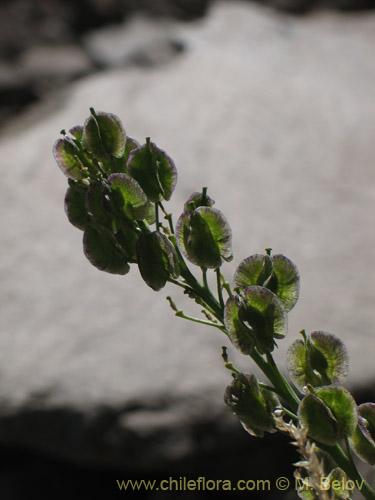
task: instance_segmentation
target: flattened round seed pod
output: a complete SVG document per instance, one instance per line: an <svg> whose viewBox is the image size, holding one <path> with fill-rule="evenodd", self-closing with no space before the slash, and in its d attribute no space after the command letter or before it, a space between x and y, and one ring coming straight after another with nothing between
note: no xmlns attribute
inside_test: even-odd
<svg viewBox="0 0 375 500"><path fill-rule="evenodd" d="M108 181L112 189L119 194L117 206L124 214L128 218L132 220L141 220L147 217L149 213L149 202L146 195L136 180L124 173L115 173L108 176Z"/></svg>
<svg viewBox="0 0 375 500"><path fill-rule="evenodd" d="M272 255L273 272L269 284L266 286L277 295L283 304L288 313L295 305L298 300L300 287L300 276L297 268L293 262L285 256L280 254Z"/></svg>
<svg viewBox="0 0 375 500"><path fill-rule="evenodd" d="M139 269L142 277L148 286L157 291L164 287L169 277L177 278L179 275L178 257L175 249L167 237L159 232L156 231L141 235L137 243L137 257Z"/></svg>
<svg viewBox="0 0 375 500"><path fill-rule="evenodd" d="M89 226L85 229L83 239L83 247L85 255L91 263L93 265L100 270L110 273L124 275L128 273L130 268L126 259L126 254L117 241L115 237L107 228L99 226L94 228Z"/></svg>
<svg viewBox="0 0 375 500"><path fill-rule="evenodd" d="M369 464L374 465L375 463L375 403L365 403L358 406L358 425L351 439L351 443L354 450L358 457Z"/></svg>
<svg viewBox="0 0 375 500"><path fill-rule="evenodd" d="M83 127L82 144L98 161L105 161L109 157L120 158L125 154L126 134L120 119L115 115L111 113L101 112L92 112L91 116L87 118Z"/></svg>
<svg viewBox="0 0 375 500"><path fill-rule="evenodd" d="M224 260L229 261L233 258L231 241L232 235L230 227L222 212L212 207L200 207L193 211L187 210L180 217L176 226L176 236L177 244L181 252L187 257L189 261L203 268L209 268L214 269L220 267Z"/></svg>
<svg viewBox="0 0 375 500"><path fill-rule="evenodd" d="M242 290L250 286L266 286L265 284L271 275L273 270L272 260L269 255L255 254L245 259L240 263L235 272L234 279L235 286Z"/></svg>
<svg viewBox="0 0 375 500"><path fill-rule="evenodd" d="M309 437L329 446L337 444L344 436L352 436L355 430L357 423L357 417L356 404L349 391L340 386L331 385L319 388L312 393L307 394L301 402L298 411L298 415L303 426L307 428Z"/></svg>
<svg viewBox="0 0 375 500"><path fill-rule="evenodd" d="M66 176L75 180L80 180L87 177L87 171L83 166L77 155L77 147L71 139L64 137L65 138L60 138L54 143L53 150L54 157L59 167Z"/></svg>
<svg viewBox="0 0 375 500"><path fill-rule="evenodd" d="M258 348L261 353L272 352L275 345L275 339L281 339L287 334L287 317L286 312L281 302L271 291L264 287L256 286L251 286L242 291L240 295L228 298L225 308L225 325L227 329L229 337L234 345L245 354L249 354L254 344Z"/></svg>
<svg viewBox="0 0 375 500"><path fill-rule="evenodd" d="M236 375L232 383L227 386L224 397L224 402L240 420L246 430L253 436L262 437L266 431L271 432L275 432L275 421L273 415L274 409L279 405L279 401L274 397L270 395L269 391L261 389L256 378L253 374L245 374L241 373Z"/></svg>
<svg viewBox="0 0 375 500"><path fill-rule="evenodd" d="M300 390L308 384L317 387L332 384L341 384L345 382L348 372L348 366L349 362L346 348L343 342L339 338L332 334L321 331L311 332L305 343L301 340L296 340L289 348L287 354L287 368L290 376L293 382Z"/></svg>
<svg viewBox="0 0 375 500"><path fill-rule="evenodd" d="M87 187L85 187L79 183L75 183L72 181L69 186L66 192L64 203L65 212L71 224L79 229L84 230L88 223L89 219L89 215L87 212L85 200L86 200Z"/></svg>
<svg viewBox="0 0 375 500"><path fill-rule="evenodd" d="M148 140L145 144L132 151L129 155L126 166L129 174L137 181L144 191L150 201L155 203L163 199L168 201L171 197L177 182L177 171L173 161L165 152L159 148L152 142Z"/></svg>

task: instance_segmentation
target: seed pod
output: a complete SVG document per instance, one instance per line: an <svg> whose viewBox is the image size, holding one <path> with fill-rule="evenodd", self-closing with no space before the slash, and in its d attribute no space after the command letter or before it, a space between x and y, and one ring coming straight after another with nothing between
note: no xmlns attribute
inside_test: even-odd
<svg viewBox="0 0 375 500"><path fill-rule="evenodd" d="M306 395L299 405L298 414L301 424L307 428L308 433L311 438L317 441L330 446L336 444L345 436L352 436L355 430L357 423L356 403L348 390L340 386L330 386L320 387L313 392Z"/></svg>
<svg viewBox="0 0 375 500"><path fill-rule="evenodd" d="M149 202L146 195L136 180L124 173L115 173L107 177L115 199L116 205L120 212L126 217L131 220L141 220L147 217L149 213Z"/></svg>
<svg viewBox="0 0 375 500"><path fill-rule="evenodd" d="M290 376L293 382L300 390L308 384L315 387L333 384L341 384L345 382L348 372L348 356L346 348L344 344L339 338L332 334L321 331L315 331L305 341L297 340L289 347L287 354L287 368Z"/></svg>
<svg viewBox="0 0 375 500"><path fill-rule="evenodd" d="M232 383L226 387L224 398L225 403L240 420L244 427L252 436L263 437L264 432L275 432L275 422L273 413L276 408L281 405L275 394L268 390L260 387L256 378L253 374L246 374L241 373L236 375Z"/></svg>
<svg viewBox="0 0 375 500"><path fill-rule="evenodd" d="M80 180L85 178L89 175L87 171L78 157L78 148L72 139L68 137L63 137L65 138L60 138L54 143L53 150L54 157L59 167L65 175L69 178L76 180Z"/></svg>
<svg viewBox="0 0 375 500"><path fill-rule="evenodd" d="M97 225L94 227L88 226L84 231L83 242L84 254L92 264L100 270L110 273L124 275L128 273L130 269L127 260L127 256L125 252L109 229L102 226Z"/></svg>
<svg viewBox="0 0 375 500"><path fill-rule="evenodd" d="M230 297L227 301L225 308L225 324L230 339L235 346L244 354L250 354L255 345L261 353L272 352L275 345L275 339L280 339L286 336L287 330L287 317L286 312L281 302L271 291L264 287L256 286L250 286L244 290L238 295Z"/></svg>
<svg viewBox="0 0 375 500"><path fill-rule="evenodd" d="M69 185L65 197L64 204L65 212L71 224L79 229L84 230L89 222L89 215L87 211L85 201L86 199L87 187L80 183L70 180Z"/></svg>
<svg viewBox="0 0 375 500"><path fill-rule="evenodd" d="M286 257L280 254L271 256L267 255L255 254L243 260L237 268L234 278L235 284L240 290L255 285L266 287L278 296L287 312L291 310L298 300L300 279L297 267Z"/></svg>
<svg viewBox="0 0 375 500"><path fill-rule="evenodd" d="M223 260L228 261L232 260L231 229L224 215L218 210L214 208L201 206L194 210L186 210L180 217L176 226L176 234L177 244L181 252L187 257L189 261L203 268L209 268L213 269L218 268L222 265Z"/></svg>
<svg viewBox="0 0 375 500"><path fill-rule="evenodd" d="M206 195L201 192L194 192L185 203L184 206L184 210L194 210L201 206L204 206L211 207L216 203L213 199Z"/></svg>
<svg viewBox="0 0 375 500"><path fill-rule="evenodd" d="M150 201L155 203L163 199L168 201L171 197L177 182L177 171L173 161L164 151L157 147L154 143L147 139L147 143L130 152L126 165L128 172L139 184L147 196Z"/></svg>
<svg viewBox="0 0 375 500"><path fill-rule="evenodd" d="M354 450L358 457L369 464L374 465L375 463L375 403L363 403L358 408L358 424L354 433L351 439L351 443Z"/></svg>
<svg viewBox="0 0 375 500"><path fill-rule="evenodd" d="M147 234L142 234L139 239L137 245L137 256L139 269L143 279L153 290L157 291L164 287L169 277L178 278L179 274L178 256L174 247L167 237L159 232L155 231Z"/></svg>
<svg viewBox="0 0 375 500"><path fill-rule="evenodd" d="M99 161L105 162L109 157L120 158L124 155L126 140L126 134L120 119L115 115L111 113L101 112L96 112L91 108L91 116L86 120L83 128L82 143L84 148L95 158Z"/></svg>

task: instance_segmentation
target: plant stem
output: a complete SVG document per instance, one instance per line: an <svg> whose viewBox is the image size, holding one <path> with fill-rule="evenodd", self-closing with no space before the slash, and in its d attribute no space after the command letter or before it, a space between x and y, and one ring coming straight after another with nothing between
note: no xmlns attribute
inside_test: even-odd
<svg viewBox="0 0 375 500"><path fill-rule="evenodd" d="M267 353L267 358L268 362L273 369L278 381L285 391L288 396L287 400L290 405L293 411L296 412L300 403L300 400L293 389L285 378L279 370L273 358L271 353Z"/></svg>
<svg viewBox="0 0 375 500"><path fill-rule="evenodd" d="M203 187L202 190L202 201L205 206L207 199L207 192L208 188L207 187Z"/></svg>
<svg viewBox="0 0 375 500"><path fill-rule="evenodd" d="M293 390L289 384L279 371L271 355L267 355L268 363L255 347L252 352L251 356L254 361L267 377L273 385L278 394L288 403L293 413L296 413L299 405L300 401L298 397Z"/></svg>
<svg viewBox="0 0 375 500"><path fill-rule="evenodd" d="M350 449L348 450L349 458L345 454L341 447L339 445L333 446L328 446L317 443L319 447L329 453L339 467L342 468L349 478L353 480L364 497L368 500L375 500L375 492L362 477L357 470L351 456ZM267 358L269 363L273 368L278 381L286 392L286 400L295 411L297 411L300 400L293 390L291 386L280 372L271 354L267 352ZM279 387L275 380L274 383L275 387ZM348 442L346 446L350 446Z"/></svg>
<svg viewBox="0 0 375 500"><path fill-rule="evenodd" d="M228 294L228 296L232 296L233 294L229 283L224 280L223 285L222 285L224 289L225 289Z"/></svg>
<svg viewBox="0 0 375 500"><path fill-rule="evenodd" d="M292 412L287 409L283 407L283 411L290 417L297 422L299 421L298 416Z"/></svg>
<svg viewBox="0 0 375 500"><path fill-rule="evenodd" d="M191 286L172 278L168 278L168 282L172 283L178 286L184 290L189 296L193 296L194 295L200 298L204 304L203 304L205 309L213 316L219 320L221 324L223 324L219 314L215 308L215 310L203 300L203 298L199 293L198 295L197 290L192 288ZM223 332L227 334L227 333L223 328ZM203 286L201 289L204 290Z"/></svg>
<svg viewBox="0 0 375 500"><path fill-rule="evenodd" d="M208 287L207 288L201 285L190 271L176 243L175 237L172 234L169 239L173 244L176 250L178 256L180 269L180 273L186 283L196 295L202 299L208 306L213 315L223 324L224 311ZM168 281L175 282L170 280Z"/></svg>
<svg viewBox="0 0 375 500"><path fill-rule="evenodd" d="M353 459L351 450L349 442L348 436L344 436L346 437L344 438L346 447L347 455L351 464L352 464L353 469L355 469L358 473L358 471L355 464Z"/></svg>
<svg viewBox="0 0 375 500"><path fill-rule="evenodd" d="M203 283L203 287L190 271L177 246L173 234L170 238L176 249L179 257L180 269L181 275L187 284L183 284L173 279L168 280L187 290L191 290L192 296L196 295L205 303L205 307L222 323L220 324L186 315L181 311L177 311L175 315L190 321L214 327L227 334L223 321L224 317L224 302L222 292L221 274L219 268L215 270L217 279L218 302L212 294L207 281L207 269L202 268ZM252 358L273 385L274 387L265 386L279 395L289 405L290 409L284 408L285 413L296 422L298 422L298 417L297 412L300 402L299 398L289 383L279 370L277 365L274 360L271 353L266 353L266 359L259 352L255 346L251 354ZM375 500L375 492L359 473L356 468L350 453L349 443L347 441L348 453L348 457L339 445L333 446L328 446L317 443L318 446L329 454L337 464L355 484L366 500ZM226 363L226 367L234 373L238 373L231 363Z"/></svg>
<svg viewBox="0 0 375 500"><path fill-rule="evenodd" d="M174 234L174 228L172 215L171 213L167 213L162 203L163 202L159 202L159 206L164 214L164 218L168 220L170 231L173 236Z"/></svg>
<svg viewBox="0 0 375 500"><path fill-rule="evenodd" d="M217 291L220 304L221 308L224 310L225 305L224 302L222 291L222 287L221 278L220 268L216 268L218 269L215 269L217 280Z"/></svg>
<svg viewBox="0 0 375 500"><path fill-rule="evenodd" d="M160 231L159 214L159 202L155 203L155 219L156 231Z"/></svg>
<svg viewBox="0 0 375 500"><path fill-rule="evenodd" d="M207 279L207 268L202 268L202 278L204 287L208 290L209 290L209 287Z"/></svg>
<svg viewBox="0 0 375 500"><path fill-rule="evenodd" d="M201 319L186 315L183 311L178 311L174 314L178 317L180 317L187 320L209 326L215 327L223 331L224 327L217 323L216 323L206 320Z"/></svg>

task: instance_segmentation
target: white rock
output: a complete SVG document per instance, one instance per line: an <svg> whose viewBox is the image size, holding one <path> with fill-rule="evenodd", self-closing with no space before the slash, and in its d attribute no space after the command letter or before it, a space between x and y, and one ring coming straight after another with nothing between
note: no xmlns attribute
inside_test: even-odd
<svg viewBox="0 0 375 500"><path fill-rule="evenodd" d="M145 17L141 15L136 15L122 24L110 26L87 34L83 37L83 44L87 52L98 65L105 67L119 67L131 64L146 65L157 65L168 61L179 52L178 39L177 33L180 25L177 21L165 19L156 19Z"/></svg>
<svg viewBox="0 0 375 500"><path fill-rule="evenodd" d="M90 60L83 50L77 45L73 45L57 46L45 44L32 46L24 51L19 61L19 66L22 71L22 77L27 79L56 78L60 78L67 81L73 77L81 76L92 70L92 64Z"/></svg>
<svg viewBox="0 0 375 500"><path fill-rule="evenodd" d="M230 345L224 335L174 317L164 297L171 293L178 305L191 313L196 309L169 287L157 294L143 284L135 268L124 278L101 273L87 262L81 250L81 233L69 224L62 209L66 181L52 159L51 146L60 129L84 122L90 106L119 114L129 135L141 141L148 135L175 159L180 179L169 207L179 213L189 195L205 185L233 228L235 261L223 269L228 279L241 259L270 247L294 260L302 275L300 301L290 315L290 330L276 357L284 364L286 349L304 327L308 333L319 328L339 335L347 345L351 360L349 387L355 387L374 379L374 304L375 296L374 257L374 166L375 68L373 54L375 14L344 16L323 11L302 19L286 17L253 5L236 1L217 4L206 21L181 28L180 35L190 50L173 64L145 71L138 68L108 72L82 79L57 97L50 115L38 119L35 112L23 128L12 126L0 141L0 154L3 161L0 206L3 251L0 260L1 275L0 412L11 414L23 406L69 407L84 415L103 407L120 410L117 425L127 430L127 406L135 401L146 406L152 398L195 401L202 411L224 412L221 395L230 378L221 361L221 345ZM229 349L230 356L242 368L253 372L253 362ZM177 451L186 445L177 422L168 422L175 434ZM27 428L35 443L41 437L36 428Z"/></svg>

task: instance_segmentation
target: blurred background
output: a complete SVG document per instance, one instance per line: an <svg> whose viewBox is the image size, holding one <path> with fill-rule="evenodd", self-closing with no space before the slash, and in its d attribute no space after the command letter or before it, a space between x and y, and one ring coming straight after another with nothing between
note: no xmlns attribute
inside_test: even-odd
<svg viewBox="0 0 375 500"><path fill-rule="evenodd" d="M0 154L3 174L0 189L1 254L0 259L0 499L22 500L36 494L41 499L79 498L96 493L107 499L122 496L114 479L187 479L270 479L272 490L241 493L259 498L296 498L293 480L294 451L286 438L270 435L261 440L249 437L223 404L223 392L232 379L221 361L221 345L227 345L230 358L245 372L256 371L250 361L233 349L226 338L199 325L189 324L174 316L165 298L170 293L180 309L197 314L193 305L171 287L156 293L144 285L135 267L126 277L103 274L91 266L82 253L82 234L68 223L62 205L67 184L52 157L52 145L62 130L84 122L90 106L119 115L129 135L141 142L148 136L174 158L180 178L168 209L178 216L191 193L205 187L226 216L233 230L234 260L222 268L229 281L241 259L270 247L294 260L301 272L301 297L289 318L289 332L275 357L284 368L286 351L301 329L330 331L344 339L351 359L348 386L358 402L375 401L375 331L374 215L375 99L375 0L271 0L264 2L240 0L87 0L58 2L54 0L3 0L0 4ZM205 498L211 491L125 492L127 496ZM277 491L273 481L283 475L292 481L286 492Z"/></svg>

